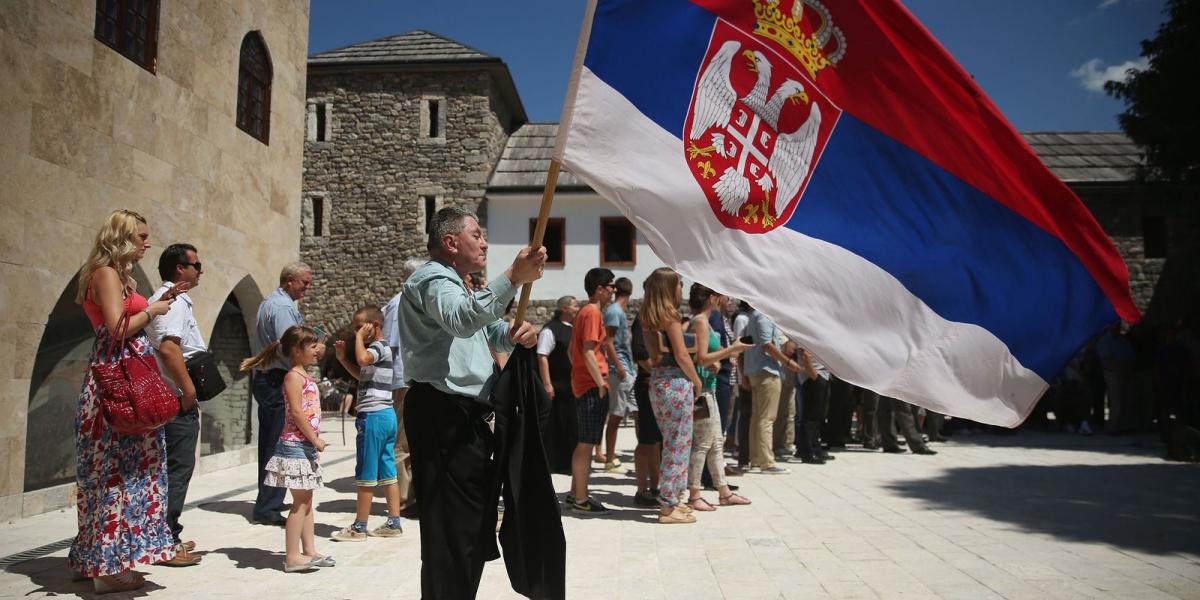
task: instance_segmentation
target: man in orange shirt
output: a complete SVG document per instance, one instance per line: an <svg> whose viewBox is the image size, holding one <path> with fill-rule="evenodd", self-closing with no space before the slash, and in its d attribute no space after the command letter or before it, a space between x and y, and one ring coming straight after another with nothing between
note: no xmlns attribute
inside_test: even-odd
<svg viewBox="0 0 1200 600"><path fill-rule="evenodd" d="M604 426L608 413L608 366L604 351L606 335L602 310L612 300L615 289L613 272L605 268L593 268L586 274L584 283L588 296L588 304L579 310L575 318L569 350L572 365L571 380L573 393L576 399L578 441L572 457L572 488L566 499L568 507L585 513L602 514L610 511L588 494L592 449L601 442Z"/></svg>

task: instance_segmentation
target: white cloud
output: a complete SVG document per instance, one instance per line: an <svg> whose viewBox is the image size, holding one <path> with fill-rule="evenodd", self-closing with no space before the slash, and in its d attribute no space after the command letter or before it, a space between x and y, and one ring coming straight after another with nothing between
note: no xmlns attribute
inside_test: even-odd
<svg viewBox="0 0 1200 600"><path fill-rule="evenodd" d="M1127 77L1127 70L1132 69L1143 70L1148 68L1148 60L1142 57L1134 60L1129 60L1120 64L1105 66L1102 60L1098 58L1093 58L1071 72L1071 76L1079 80L1081 85L1087 90L1095 92L1103 92L1105 83L1109 81L1124 81ZM1114 2L1118 0L1104 0L1108 2Z"/></svg>
<svg viewBox="0 0 1200 600"><path fill-rule="evenodd" d="M1121 2L1121 0L1101 0L1101 1L1098 7L1098 12L1102 12L1111 7Z"/></svg>

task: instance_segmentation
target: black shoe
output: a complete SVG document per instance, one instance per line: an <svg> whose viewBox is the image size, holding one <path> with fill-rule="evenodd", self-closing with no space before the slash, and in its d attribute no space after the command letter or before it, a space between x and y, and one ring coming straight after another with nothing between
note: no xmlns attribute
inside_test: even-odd
<svg viewBox="0 0 1200 600"><path fill-rule="evenodd" d="M936 442L943 443L948 441L948 439L941 435L932 435L928 438L930 442Z"/></svg>
<svg viewBox="0 0 1200 600"><path fill-rule="evenodd" d="M656 497L648 491L644 491L640 492L637 492L634 497L634 504L639 506L656 507L660 505Z"/></svg>
<svg viewBox="0 0 1200 600"><path fill-rule="evenodd" d="M831 461L836 459L836 457L827 452L824 452L819 455L821 459L825 460L826 461Z"/></svg>
<svg viewBox="0 0 1200 600"><path fill-rule="evenodd" d="M805 455L800 457L801 462L805 464L816 464L818 465L825 464L826 461L822 458L817 456Z"/></svg>
<svg viewBox="0 0 1200 600"><path fill-rule="evenodd" d="M939 453L927 447L920 447L920 448L913 450L913 454L920 455L935 455Z"/></svg>
<svg viewBox="0 0 1200 600"><path fill-rule="evenodd" d="M868 450L873 451L878 449L880 447L876 443L872 442L863 442L862 446L864 450Z"/></svg>
<svg viewBox="0 0 1200 600"><path fill-rule="evenodd" d="M885 453L896 454L900 454L907 453L906 449L898 447L891 447L889 448L884 448L883 451Z"/></svg>
<svg viewBox="0 0 1200 600"><path fill-rule="evenodd" d="M581 501L571 502L570 507L574 510L595 515L602 515L607 514L611 511L598 501L589 496Z"/></svg>
<svg viewBox="0 0 1200 600"><path fill-rule="evenodd" d="M407 502L401 511L400 516L407 519L414 520L418 520L419 518L418 504L415 502Z"/></svg>
<svg viewBox="0 0 1200 600"><path fill-rule="evenodd" d="M270 512L272 513L260 514L255 514L252 518L253 523L258 524L276 526L285 526L287 521L284 516L277 512Z"/></svg>

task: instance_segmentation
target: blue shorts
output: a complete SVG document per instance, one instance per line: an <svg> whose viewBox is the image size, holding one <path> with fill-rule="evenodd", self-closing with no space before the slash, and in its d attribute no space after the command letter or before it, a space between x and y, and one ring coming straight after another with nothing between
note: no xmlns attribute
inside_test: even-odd
<svg viewBox="0 0 1200 600"><path fill-rule="evenodd" d="M355 425L357 433L356 440L356 456L355 477L356 487L372 487L398 483L394 450L397 434L397 419L395 411L391 406L381 410L357 414Z"/></svg>

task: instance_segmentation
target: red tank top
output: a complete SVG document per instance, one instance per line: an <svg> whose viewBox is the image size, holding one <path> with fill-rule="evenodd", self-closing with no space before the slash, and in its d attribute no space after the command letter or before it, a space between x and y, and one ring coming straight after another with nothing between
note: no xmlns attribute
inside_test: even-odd
<svg viewBox="0 0 1200 600"><path fill-rule="evenodd" d="M84 311L94 328L98 328L105 324L102 306L92 300L92 294L90 286L88 292L82 305ZM131 317L144 310L149 306L147 299L136 292L131 292L124 300L125 313Z"/></svg>

